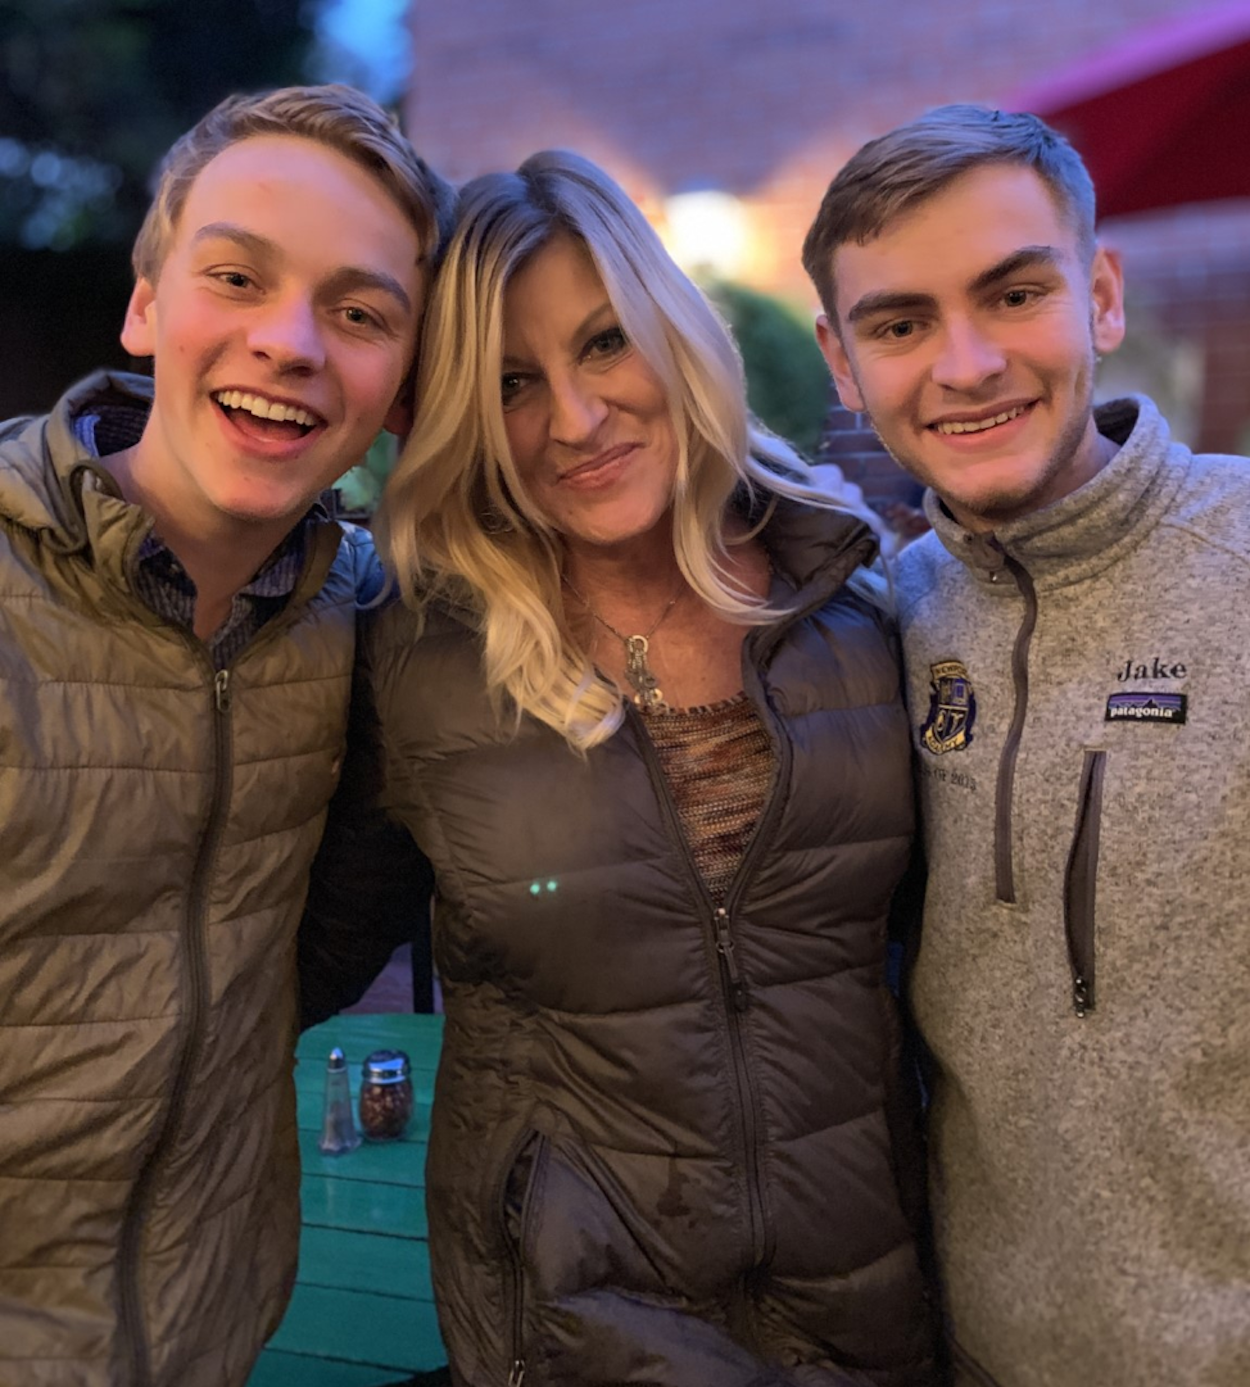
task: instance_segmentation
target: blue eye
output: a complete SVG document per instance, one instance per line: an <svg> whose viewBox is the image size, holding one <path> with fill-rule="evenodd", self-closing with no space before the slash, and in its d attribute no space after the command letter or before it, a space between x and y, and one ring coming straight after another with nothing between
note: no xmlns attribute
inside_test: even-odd
<svg viewBox="0 0 1250 1387"><path fill-rule="evenodd" d="M615 325L596 334L587 342L582 356L589 358L612 356L618 354L628 346L628 340L622 328L618 325Z"/></svg>

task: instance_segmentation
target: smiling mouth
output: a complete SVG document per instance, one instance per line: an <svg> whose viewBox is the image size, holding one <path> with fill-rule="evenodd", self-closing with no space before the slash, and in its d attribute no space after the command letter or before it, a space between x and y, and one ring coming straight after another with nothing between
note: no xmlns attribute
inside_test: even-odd
<svg viewBox="0 0 1250 1387"><path fill-rule="evenodd" d="M593 479L596 475L624 459L634 451L635 444L621 444L608 449L586 462L574 467L563 473L557 478L561 482L577 482L583 479Z"/></svg>
<svg viewBox="0 0 1250 1387"><path fill-rule="evenodd" d="M299 406L268 399L262 395L234 390L223 390L214 393L212 398L221 410L247 432L266 437L287 439L304 437L323 422L315 415Z"/></svg>
<svg viewBox="0 0 1250 1387"><path fill-rule="evenodd" d="M930 426L937 432L944 435L979 433L1008 422L1026 412L1032 406L1020 405L983 419L963 421L955 420L940 421Z"/></svg>

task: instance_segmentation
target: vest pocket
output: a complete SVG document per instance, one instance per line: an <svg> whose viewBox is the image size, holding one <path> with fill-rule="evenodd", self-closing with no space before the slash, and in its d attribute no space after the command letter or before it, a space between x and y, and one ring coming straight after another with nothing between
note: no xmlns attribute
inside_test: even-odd
<svg viewBox="0 0 1250 1387"><path fill-rule="evenodd" d="M1064 892L1065 931L1072 978L1072 1001L1075 1014L1082 1018L1095 1009L1096 921L1096 890L1106 750L1086 749L1082 768L1074 833L1065 871Z"/></svg>
<svg viewBox="0 0 1250 1387"><path fill-rule="evenodd" d="M507 1387L521 1387L525 1377L524 1326L527 1289L525 1271L529 1231L533 1221L537 1187L540 1185L548 1151L548 1138L534 1131L522 1132L509 1154L497 1208L498 1223L509 1264L508 1292L510 1360L508 1366Z"/></svg>

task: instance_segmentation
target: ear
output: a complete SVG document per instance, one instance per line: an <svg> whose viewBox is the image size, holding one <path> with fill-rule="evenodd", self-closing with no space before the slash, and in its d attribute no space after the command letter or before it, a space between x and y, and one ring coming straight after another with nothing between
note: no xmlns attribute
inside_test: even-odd
<svg viewBox="0 0 1250 1387"><path fill-rule="evenodd" d="M1118 251L1099 246L1096 251L1091 268L1092 334L1095 350L1101 354L1113 351L1121 344L1125 334L1122 261Z"/></svg>
<svg viewBox="0 0 1250 1387"><path fill-rule="evenodd" d="M412 428L415 410L415 403L410 382L406 381L389 410L383 421L383 428L398 438L402 445L405 441Z"/></svg>
<svg viewBox="0 0 1250 1387"><path fill-rule="evenodd" d="M845 407L855 412L865 412L865 405L852 371L849 358L841 339L826 315L822 313L817 317L815 326L818 343L834 379L840 400Z"/></svg>
<svg viewBox="0 0 1250 1387"><path fill-rule="evenodd" d="M139 278L132 292L126 311L120 336L121 343L132 356L139 357L153 356L155 352L155 288L146 278Z"/></svg>

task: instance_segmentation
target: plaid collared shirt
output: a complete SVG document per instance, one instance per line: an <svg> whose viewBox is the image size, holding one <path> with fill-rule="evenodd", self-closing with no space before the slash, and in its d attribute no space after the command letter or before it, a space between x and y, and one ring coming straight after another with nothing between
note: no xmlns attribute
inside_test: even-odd
<svg viewBox="0 0 1250 1387"><path fill-rule="evenodd" d="M235 594L226 620L205 643L216 671L227 667L272 617L282 610L294 590L303 567L306 536L312 524L329 518L326 508L317 501L271 555L248 584ZM192 631L197 595L195 585L174 553L152 531L140 546L134 576L136 595L159 616L174 625ZM97 459L136 443L146 416L142 411L106 406L75 419L76 436Z"/></svg>

